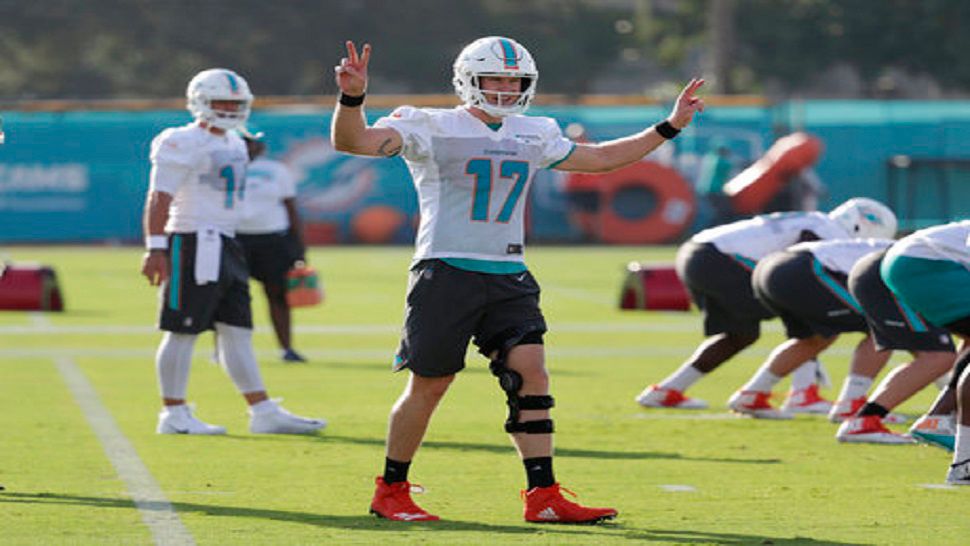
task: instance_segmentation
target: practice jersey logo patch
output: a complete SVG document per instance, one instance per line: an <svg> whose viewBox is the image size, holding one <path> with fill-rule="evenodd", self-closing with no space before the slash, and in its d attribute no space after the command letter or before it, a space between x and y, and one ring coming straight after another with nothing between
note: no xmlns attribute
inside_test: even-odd
<svg viewBox="0 0 970 546"><path fill-rule="evenodd" d="M510 254L521 255L523 252L523 245L519 244L507 244L506 254Z"/></svg>

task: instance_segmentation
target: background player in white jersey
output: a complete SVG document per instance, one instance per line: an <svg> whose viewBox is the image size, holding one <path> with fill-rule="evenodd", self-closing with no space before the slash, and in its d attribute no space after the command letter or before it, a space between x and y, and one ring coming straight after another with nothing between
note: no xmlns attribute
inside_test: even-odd
<svg viewBox="0 0 970 546"><path fill-rule="evenodd" d="M252 346L252 325L247 270L242 250L234 236L239 221L248 154L244 143L234 130L243 128L253 97L245 80L228 69L210 69L196 74L187 87L188 108L195 120L188 125L166 129L153 140L151 150L152 171L143 219L147 249L141 269L151 284L160 286L160 328L165 331L155 359L163 405L157 428L158 433L225 434L224 427L207 424L194 417L185 400L193 350L198 333L210 329L216 329L221 363L249 405L251 431L255 433L309 433L325 427L324 420L308 419L292 415L267 396Z"/></svg>
<svg viewBox="0 0 970 546"><path fill-rule="evenodd" d="M918 231L903 239L891 248L884 260L881 271L884 281L899 298L922 315L932 324L946 328L966 342L970 341L970 221L963 221ZM970 370L966 367L958 376L957 403L958 411L953 461L945 481L951 484L970 485Z"/></svg>
<svg viewBox="0 0 970 546"><path fill-rule="evenodd" d="M286 298L287 272L298 262L306 262L300 219L296 206L296 185L292 172L284 163L265 157L266 143L253 135L243 135L251 161L246 172L246 191L243 217L237 228L238 238L243 247L250 275L262 284L267 298L271 320L277 340L282 350L282 359L286 362L305 362L305 358L292 348L291 319L291 310Z"/></svg>
<svg viewBox="0 0 970 546"><path fill-rule="evenodd" d="M770 403L771 391L778 382L806 361L815 358L836 340L839 334L847 332L867 332L867 325L859 306L846 288L847 276L853 265L865 255L887 248L893 243L888 239L845 239L801 243L766 257L759 261L752 274L752 286L757 299L782 319L789 339L776 347L749 381L730 397L728 405L732 411L758 418L787 419L792 417L791 411L775 409ZM889 358L877 352L870 337L866 336L857 346L852 359L867 360Z"/></svg>
<svg viewBox="0 0 970 546"><path fill-rule="evenodd" d="M819 212L791 212L767 214L707 229L695 235L679 249L676 263L678 275L688 289L694 302L704 312L704 333L707 337L681 367L657 384L649 386L636 398L642 406L687 409L704 409L708 402L685 396L685 390L760 338L760 322L772 317L773 313L758 301L752 289L751 275L757 263L766 256L799 242L864 237L893 237L896 227L895 214L881 203L868 198L853 198L826 214ZM818 396L816 380L818 362L810 361L800 367L793 378L793 389L785 405L797 410L813 411L829 404Z"/></svg>
<svg viewBox="0 0 970 546"><path fill-rule="evenodd" d="M525 266L523 217L527 192L537 168L590 172L608 171L636 162L687 126L704 103L693 95L704 81L692 80L679 96L668 119L629 137L598 144L575 144L564 137L554 119L522 116L535 93L538 74L532 57L523 46L508 38L486 37L469 44L455 60L453 84L464 105L454 109L424 109L401 107L369 128L361 109L367 84L368 44L359 56L353 43L347 41L347 55L335 69L341 96L333 119L332 136L336 150L370 156L404 156L417 189L421 215L407 298L405 325L394 368L409 368L411 379L390 414L384 475L379 478L370 511L384 518L407 521L439 519L416 506L409 496L407 471L435 408L463 363L470 339L491 361L491 368L507 396L509 415L506 425L526 468L525 520L536 522L589 523L616 516L612 508L588 508L564 499L552 471L552 425L548 410L553 406L541 337L547 328L539 307L539 287Z"/></svg>

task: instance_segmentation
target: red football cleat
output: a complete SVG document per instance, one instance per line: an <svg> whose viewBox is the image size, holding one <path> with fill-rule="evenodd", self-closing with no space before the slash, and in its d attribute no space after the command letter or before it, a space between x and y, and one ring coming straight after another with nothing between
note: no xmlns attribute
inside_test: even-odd
<svg viewBox="0 0 970 546"><path fill-rule="evenodd" d="M530 490L520 492L525 502L524 517L526 521L536 523L557 523L594 524L598 522L615 518L618 513L614 508L590 508L572 502L563 497L560 491L565 491L575 498L576 494L562 487L557 483L547 487L535 487Z"/></svg>
<svg viewBox="0 0 970 546"><path fill-rule="evenodd" d="M376 480L376 490L370 508L370 513L382 518L397 521L436 521L440 519L438 516L430 514L415 504L410 496L411 484L406 481L389 484L385 483L382 477L378 476Z"/></svg>

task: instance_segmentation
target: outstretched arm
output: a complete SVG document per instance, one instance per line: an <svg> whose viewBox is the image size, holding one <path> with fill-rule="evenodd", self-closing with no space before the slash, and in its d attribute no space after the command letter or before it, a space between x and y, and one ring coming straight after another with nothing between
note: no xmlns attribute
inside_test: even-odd
<svg viewBox="0 0 970 546"><path fill-rule="evenodd" d="M338 101L333 117L331 129L331 137L334 148L339 151L360 155L389 157L399 154L403 143L400 135L395 129L368 127L364 116L362 104L355 106L349 106ZM363 98L367 87L367 71L371 50L370 44L364 44L359 56L353 41L346 41L347 57L342 58L340 64L335 67L335 79L343 98Z"/></svg>
<svg viewBox="0 0 970 546"><path fill-rule="evenodd" d="M618 139L596 144L578 144L571 155L564 161L555 167L559 170L585 172L605 172L620 168L640 160L667 140L654 126L639 133ZM704 109L704 101L693 94L703 85L704 79L692 79L678 96L670 116L665 121L678 131L689 125L694 115Z"/></svg>

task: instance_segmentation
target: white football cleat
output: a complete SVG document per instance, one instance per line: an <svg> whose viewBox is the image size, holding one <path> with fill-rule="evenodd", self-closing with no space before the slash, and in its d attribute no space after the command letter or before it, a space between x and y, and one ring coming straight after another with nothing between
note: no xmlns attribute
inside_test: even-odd
<svg viewBox="0 0 970 546"><path fill-rule="evenodd" d="M815 414L828 414L833 407L833 403L823 398L819 394L819 386L814 384L805 389L789 391L788 396L780 408L784 411L792 413Z"/></svg>
<svg viewBox="0 0 970 546"><path fill-rule="evenodd" d="M212 425L201 421L194 416L191 408L185 404L171 406L166 406L160 411L156 432L160 434L184 434L207 435L221 435L226 434L226 430L223 426Z"/></svg>
<svg viewBox="0 0 970 546"><path fill-rule="evenodd" d="M951 465L946 478L946 483L953 485L970 485L970 458Z"/></svg>
<svg viewBox="0 0 970 546"><path fill-rule="evenodd" d="M920 442L940 447L951 452L955 449L955 416L951 414L949 415L925 415L919 418L912 426L909 430L910 435Z"/></svg>
<svg viewBox="0 0 970 546"><path fill-rule="evenodd" d="M896 433L886 428L881 418L876 415L868 415L868 416L848 418L841 423L836 434L837 440L841 442L854 443L898 444L912 444L916 442L909 436Z"/></svg>
<svg viewBox="0 0 970 546"><path fill-rule="evenodd" d="M259 407L250 407L249 412L251 416L250 423L250 432L260 434L308 434L313 433L326 427L327 423L324 419L313 419L294 415L279 405L278 400L267 400L255 405Z"/></svg>
<svg viewBox="0 0 970 546"><path fill-rule="evenodd" d="M785 420L794 418L792 414L782 410L773 407L770 403L771 391L737 391L731 397L728 402L728 407L733 411L737 413L751 416L755 418L764 419Z"/></svg>
<svg viewBox="0 0 970 546"><path fill-rule="evenodd" d="M705 409L710 406L706 401L699 399L686 397L682 391L670 388L665 388L658 385L652 385L640 393L636 398L637 403L644 407L657 408L696 409Z"/></svg>

